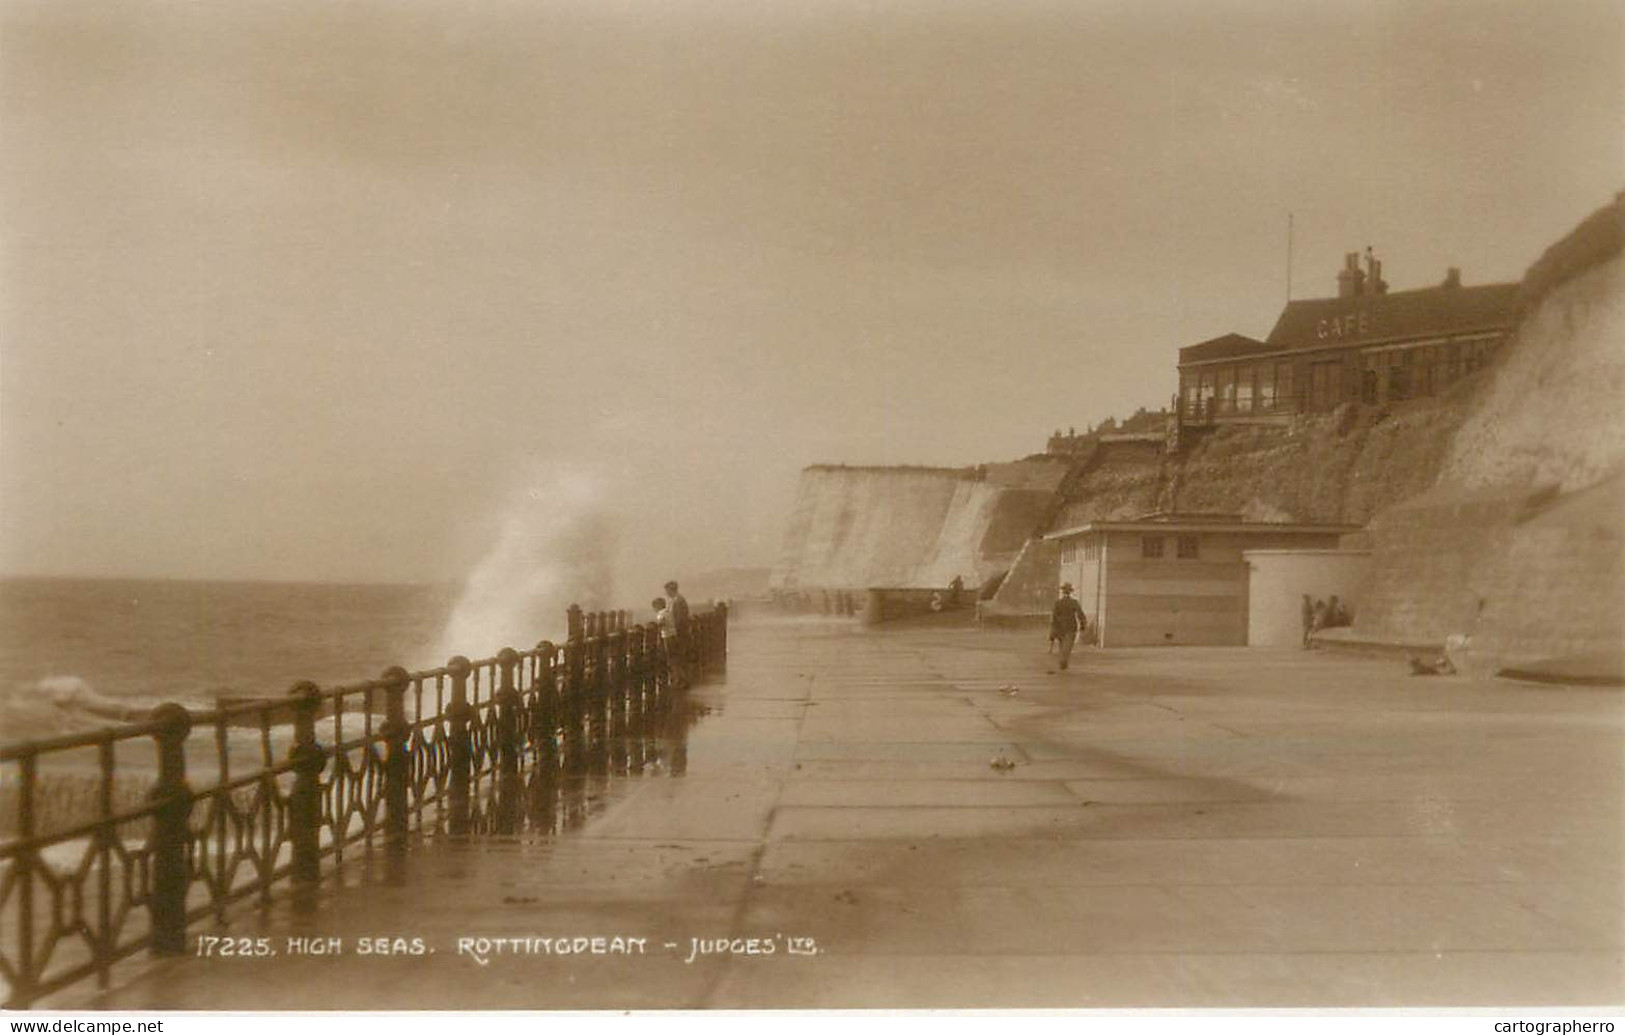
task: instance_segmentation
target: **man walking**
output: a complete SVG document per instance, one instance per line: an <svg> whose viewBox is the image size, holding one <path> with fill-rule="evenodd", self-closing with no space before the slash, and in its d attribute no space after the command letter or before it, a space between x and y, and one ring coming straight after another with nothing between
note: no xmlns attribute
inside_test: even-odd
<svg viewBox="0 0 1625 1035"><path fill-rule="evenodd" d="M1050 638L1059 643L1059 668L1065 671L1068 667L1071 654L1080 630L1086 622L1081 606L1076 599L1072 597L1073 585L1064 582L1060 588L1061 597L1053 605Z"/></svg>

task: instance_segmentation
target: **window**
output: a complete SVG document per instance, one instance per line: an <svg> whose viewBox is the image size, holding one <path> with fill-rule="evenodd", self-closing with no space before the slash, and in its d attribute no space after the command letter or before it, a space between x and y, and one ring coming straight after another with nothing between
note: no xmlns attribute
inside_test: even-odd
<svg viewBox="0 0 1625 1035"><path fill-rule="evenodd" d="M1388 399L1393 400L1402 400L1408 397L1410 382L1410 372L1407 366L1395 363L1388 368Z"/></svg>
<svg viewBox="0 0 1625 1035"><path fill-rule="evenodd" d="M1199 536L1193 535L1179 535L1177 541L1177 558L1182 559L1199 559Z"/></svg>
<svg viewBox="0 0 1625 1035"><path fill-rule="evenodd" d="M1156 535L1142 535L1142 559L1161 559L1164 555L1164 548L1163 537Z"/></svg>
<svg viewBox="0 0 1625 1035"><path fill-rule="evenodd" d="M1369 405L1375 405L1378 401L1378 395L1379 377L1377 371L1369 365L1362 373L1361 384L1361 401ZM1368 360L1368 364L1372 361Z"/></svg>
<svg viewBox="0 0 1625 1035"><path fill-rule="evenodd" d="M1243 413L1252 412L1253 405L1255 368L1251 366L1241 368L1237 383L1236 406L1237 411Z"/></svg>
<svg viewBox="0 0 1625 1035"><path fill-rule="evenodd" d="M1226 367L1220 369L1218 373L1218 393L1217 412L1224 413L1233 412L1235 407L1236 379L1236 371L1234 367Z"/></svg>
<svg viewBox="0 0 1625 1035"><path fill-rule="evenodd" d="M1288 411L1296 411L1294 392L1294 370L1292 362L1283 362L1276 365L1276 396L1279 408Z"/></svg>
<svg viewBox="0 0 1625 1035"><path fill-rule="evenodd" d="M1268 363L1264 363L1259 370L1258 393L1258 410L1267 412L1276 408L1276 365Z"/></svg>
<svg viewBox="0 0 1625 1035"><path fill-rule="evenodd" d="M1310 370L1310 409L1316 411L1329 409L1341 403L1343 364L1339 361L1311 363Z"/></svg>
<svg viewBox="0 0 1625 1035"><path fill-rule="evenodd" d="M1062 545L1060 559L1062 564L1071 564L1076 562L1077 556L1075 541Z"/></svg>
<svg viewBox="0 0 1625 1035"><path fill-rule="evenodd" d="M1100 547L1098 537L1091 536L1084 544L1084 557L1085 561L1099 561Z"/></svg>

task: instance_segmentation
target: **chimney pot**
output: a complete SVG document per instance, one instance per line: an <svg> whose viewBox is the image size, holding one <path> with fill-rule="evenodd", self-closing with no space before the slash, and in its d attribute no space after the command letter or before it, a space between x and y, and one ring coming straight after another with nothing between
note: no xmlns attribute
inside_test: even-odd
<svg viewBox="0 0 1625 1035"><path fill-rule="evenodd" d="M1366 274L1360 269L1360 257L1358 252L1345 254L1345 268L1337 274L1339 298L1353 298L1361 295Z"/></svg>

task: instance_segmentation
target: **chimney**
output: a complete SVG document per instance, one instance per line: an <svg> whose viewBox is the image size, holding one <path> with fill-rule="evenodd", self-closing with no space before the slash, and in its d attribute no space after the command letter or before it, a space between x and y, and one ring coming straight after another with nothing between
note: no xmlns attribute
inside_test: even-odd
<svg viewBox="0 0 1625 1035"><path fill-rule="evenodd" d="M1459 289L1461 286L1461 272L1459 268L1455 267L1451 267L1447 269L1447 274L1442 286L1447 289Z"/></svg>
<svg viewBox="0 0 1625 1035"><path fill-rule="evenodd" d="M1345 253L1345 268L1338 273L1338 297L1346 299L1361 296L1365 275L1359 268L1359 253Z"/></svg>
<svg viewBox="0 0 1625 1035"><path fill-rule="evenodd" d="M1364 292L1369 295L1378 295L1385 294L1388 286L1381 276L1382 266L1381 261L1375 258L1372 248L1368 246L1366 250L1367 278Z"/></svg>

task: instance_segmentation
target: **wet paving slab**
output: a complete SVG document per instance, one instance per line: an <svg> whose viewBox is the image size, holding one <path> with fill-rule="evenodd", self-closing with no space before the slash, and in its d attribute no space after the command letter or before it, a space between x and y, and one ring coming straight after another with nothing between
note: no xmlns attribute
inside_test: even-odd
<svg viewBox="0 0 1625 1035"><path fill-rule="evenodd" d="M578 1009L723 1007L1390 1006L1624 1002L1625 695L1450 678L1415 680L1391 662L1305 652L1202 649L1080 651L1070 672L1053 672L1039 633L936 629L873 633L837 622L736 627L726 677L692 690L683 734L619 752L608 770L561 791L547 823L504 836L432 837L402 857L361 856L310 900L244 910L215 933L339 941L342 954L249 960L178 958L147 966L89 1006L180 1008ZM405 953L360 952L375 938L404 943Z"/></svg>

